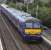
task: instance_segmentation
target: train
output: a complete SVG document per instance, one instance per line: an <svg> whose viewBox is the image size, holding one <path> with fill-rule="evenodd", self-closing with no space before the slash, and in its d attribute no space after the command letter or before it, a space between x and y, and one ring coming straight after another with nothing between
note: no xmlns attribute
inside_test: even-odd
<svg viewBox="0 0 51 50"><path fill-rule="evenodd" d="M9 19L19 31L20 33L19 34L21 38L25 41L40 41L42 39L41 36L43 32L42 25L41 27L42 24L40 20L36 18L31 16L31 14L18 10L14 8L10 7L9 6L5 4L1 4L0 7L0 11L2 15L7 15L5 16L9 18Z"/></svg>

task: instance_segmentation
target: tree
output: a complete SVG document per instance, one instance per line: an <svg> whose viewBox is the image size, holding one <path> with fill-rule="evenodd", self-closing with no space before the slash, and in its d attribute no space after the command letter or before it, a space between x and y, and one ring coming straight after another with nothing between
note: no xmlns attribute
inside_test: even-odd
<svg viewBox="0 0 51 50"><path fill-rule="evenodd" d="M51 0L49 0L48 6L51 7Z"/></svg>

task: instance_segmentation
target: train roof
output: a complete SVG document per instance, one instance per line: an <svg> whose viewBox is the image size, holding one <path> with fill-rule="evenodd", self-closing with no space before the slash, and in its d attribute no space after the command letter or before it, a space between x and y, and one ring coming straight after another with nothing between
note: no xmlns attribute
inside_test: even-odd
<svg viewBox="0 0 51 50"><path fill-rule="evenodd" d="M22 11L20 11L16 9L6 6L8 5L3 4L0 6L2 6L9 12L17 19L18 19L23 22L26 22L28 20L35 20L40 21L38 19L31 16L31 14L26 13Z"/></svg>

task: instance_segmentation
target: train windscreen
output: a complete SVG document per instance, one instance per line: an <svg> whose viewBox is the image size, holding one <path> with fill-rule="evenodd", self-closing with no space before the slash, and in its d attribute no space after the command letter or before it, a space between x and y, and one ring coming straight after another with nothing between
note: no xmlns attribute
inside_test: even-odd
<svg viewBox="0 0 51 50"><path fill-rule="evenodd" d="M35 23L37 22L33 23L26 23L25 33L28 34L32 35L32 34L36 35L34 34L40 34L42 31L40 27L40 23L39 22Z"/></svg>
<svg viewBox="0 0 51 50"><path fill-rule="evenodd" d="M30 23L26 23L26 28L32 28L32 25L34 24Z"/></svg>

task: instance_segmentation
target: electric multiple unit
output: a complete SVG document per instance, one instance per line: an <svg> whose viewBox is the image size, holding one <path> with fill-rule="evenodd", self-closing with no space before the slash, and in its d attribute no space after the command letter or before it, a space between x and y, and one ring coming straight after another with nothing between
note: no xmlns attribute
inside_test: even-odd
<svg viewBox="0 0 51 50"><path fill-rule="evenodd" d="M38 19L31 16L31 14L26 13L22 11L17 10L8 6L4 4L2 4L0 8L1 8L1 12L4 16L4 13L15 26L16 27L17 27L20 33L18 34L21 36L23 40L28 41L40 41L41 40L41 36L43 31L40 21L39 19L38 21Z"/></svg>

